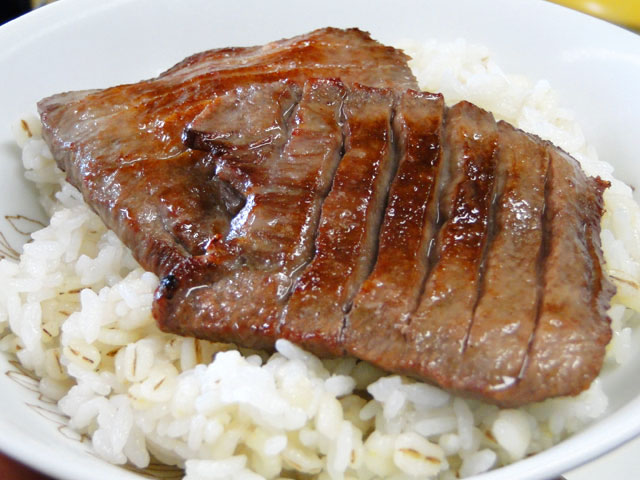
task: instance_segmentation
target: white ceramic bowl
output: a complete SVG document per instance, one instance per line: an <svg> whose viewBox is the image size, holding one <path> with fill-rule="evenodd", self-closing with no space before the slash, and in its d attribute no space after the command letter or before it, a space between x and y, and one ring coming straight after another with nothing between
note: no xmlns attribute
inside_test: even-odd
<svg viewBox="0 0 640 480"><path fill-rule="evenodd" d="M546 78L577 117L589 141L597 148L601 158L615 165L617 177L640 187L640 145L637 135L640 113L640 36L586 16L540 0L440 1L324 0L307 4L293 0L260 1L170 0L118 0L102 1L62 0L0 27L0 158L0 251L19 249L26 237L15 230L12 215L42 218L30 186L23 180L18 148L12 142L10 126L23 112L34 112L36 100L59 91L107 86L151 77L193 52L216 47L257 44L305 32L321 26L358 27L371 31L374 37L389 44L402 38L452 40L462 37L493 50L497 62L506 72L523 74L532 79ZM52 403L39 397L35 380L9 357L0 355L0 450L61 479L132 479L154 474L160 478L180 478L177 472L159 467L140 473L107 464L92 454L88 441L70 430ZM613 449L640 432L640 354L636 354L626 366L604 375L604 386L612 405L607 416L581 433L539 455L478 477L484 480L543 479L557 475ZM23 221L18 230L31 227Z"/></svg>

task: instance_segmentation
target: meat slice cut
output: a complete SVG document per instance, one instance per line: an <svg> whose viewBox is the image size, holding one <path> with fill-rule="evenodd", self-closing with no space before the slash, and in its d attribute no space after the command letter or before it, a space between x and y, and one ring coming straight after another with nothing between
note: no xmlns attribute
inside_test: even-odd
<svg viewBox="0 0 640 480"><path fill-rule="evenodd" d="M499 148L496 178L497 196L491 232L493 233L486 258L480 294L473 316L472 323L464 348L463 362L456 376L457 388L477 392L494 391L508 388L516 382L522 370L531 338L533 334L541 292L541 274L543 258L543 243L545 196L545 186L549 156L545 146L535 139L504 122L498 122Z"/></svg>
<svg viewBox="0 0 640 480"><path fill-rule="evenodd" d="M232 212L225 212L225 206L212 203L218 196L215 190L223 184L207 185L215 172L214 165L204 152L188 149L182 138L183 130L217 97L237 88L286 80L301 87L309 78L339 78L347 84L361 83L376 87L417 88L417 83L407 64L408 57L399 50L382 45L360 29L323 28L309 33L259 46L216 49L191 56L154 79L98 90L61 93L42 100L37 104L43 124L43 134L59 166L66 171L68 180L81 191L85 199L109 227L125 241L143 267L163 276L167 274L174 264L192 255L200 255L207 244L226 234ZM263 114L258 105L251 112L252 117ZM179 185L198 185L191 190ZM184 190L184 196L175 193Z"/></svg>
<svg viewBox="0 0 640 480"><path fill-rule="evenodd" d="M551 144L537 140L545 146L549 161L545 192L545 209L541 292L534 334L530 340L527 358L517 382L509 388L493 392L493 398L502 405L513 406L554 396L565 395L581 391L596 377L602 365L606 347L611 337L607 312L609 301L615 291L602 268L603 262L600 244L599 225L603 207L602 194L609 184L598 179L587 178L576 161Z"/></svg>
<svg viewBox="0 0 640 480"><path fill-rule="evenodd" d="M389 191L388 202L380 235L379 249L375 268L355 298L353 307L348 317L344 333L346 351L352 355L382 365L394 363L397 357L403 355L407 346L401 334L410 314L414 311L423 288L428 266L428 250L435 236L442 165L441 131L444 114L444 101L441 95L408 91L399 99L394 120L394 136L397 145L398 167Z"/></svg>
<svg viewBox="0 0 640 480"><path fill-rule="evenodd" d="M463 350L482 282L484 258L489 235L489 225L494 192L494 183L498 138L496 124L491 114L467 102L462 102L448 109L445 121L444 144L449 180L442 194L440 208L442 224L431 256L432 266L417 308L402 327L401 332L407 344L411 346L393 366L381 366L412 374L419 374L433 379L439 384L450 388L461 363Z"/></svg>
<svg viewBox="0 0 640 480"><path fill-rule="evenodd" d="M394 166L393 138L391 125L393 98L391 91L360 87L349 91L344 103L345 141L345 152L334 179L332 188L322 207L322 214L315 244L315 256L294 287L286 312L280 325L280 335L295 341L311 351L324 355L343 355L341 335L346 314L353 298L371 270L375 257L379 229L388 187Z"/></svg>
<svg viewBox="0 0 640 480"><path fill-rule="evenodd" d="M218 108L213 118L223 119L217 124L209 123L210 130L201 132L209 139L203 143L218 152L226 152L219 157L218 175L234 183L246 199L245 205L234 219L227 237L207 255L188 259L177 266L170 276L171 281L158 291L154 314L163 330L240 343L245 346L271 348L276 339L276 327L293 283L313 254L313 239L319 221L321 204L328 191L341 154L342 134L339 119L345 90L341 82L330 80L315 80L306 83L299 102L294 108L291 104L291 85L280 83L252 87L251 98L261 98L260 108L267 117L258 130L268 137L268 141L253 132L251 124L237 131L238 123L251 122L253 116L238 116L233 98L245 99L247 92L239 89L229 93L227 99L216 104ZM237 137L233 132L248 132ZM229 124L223 120L233 116Z"/></svg>

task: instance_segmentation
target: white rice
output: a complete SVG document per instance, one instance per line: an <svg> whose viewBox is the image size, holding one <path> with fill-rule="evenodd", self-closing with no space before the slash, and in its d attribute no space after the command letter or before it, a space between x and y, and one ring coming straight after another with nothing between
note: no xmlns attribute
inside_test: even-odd
<svg viewBox="0 0 640 480"><path fill-rule="evenodd" d="M109 462L145 467L153 456L163 462L184 467L187 480L296 478L301 473L321 479L430 478L445 480L471 476L518 460L550 447L606 412L607 400L597 379L587 391L574 398L553 399L520 409L505 409L456 397L437 388L394 375L387 375L370 365L353 359L321 360L282 339L273 355L162 333L156 327L149 311L158 279L138 266L129 252L82 201L78 192L64 181L40 135L39 120L25 117L33 136L23 128L16 129L27 177L36 183L51 224L33 234L19 261L0 260L0 349L16 354L20 361L39 376L42 393L57 400L72 427L90 436L96 453ZM611 177L612 170L586 142L571 113L559 106L547 82L532 83L524 78L503 73L485 48L458 43L402 44L414 59L412 66L424 90L443 92L449 104L466 98L519 127L553 141L579 159L587 173L613 182L605 194L606 212L602 222L602 242L608 269L619 287L611 311L615 333L606 362L621 363L631 354L630 334L640 303L635 285L640 284L640 210L627 186ZM365 390L372 396L369 401L356 393Z"/></svg>

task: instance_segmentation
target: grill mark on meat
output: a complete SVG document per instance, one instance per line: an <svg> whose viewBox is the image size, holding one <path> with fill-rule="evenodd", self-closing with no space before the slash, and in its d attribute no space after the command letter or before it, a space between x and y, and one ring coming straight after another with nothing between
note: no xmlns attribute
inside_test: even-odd
<svg viewBox="0 0 640 480"><path fill-rule="evenodd" d="M500 147L498 155L496 199L493 205L492 223L483 279L468 336L461 369L458 375L459 388L478 392L506 388L516 381L522 369L535 326L539 300L538 286L542 278L540 269L544 262L544 250L543 246L545 190L548 156L543 146L538 144L527 135L504 122L498 122Z"/></svg>
<svg viewBox="0 0 640 480"><path fill-rule="evenodd" d="M422 298L427 287L427 282L435 266L439 261L439 243L440 233L445 222L446 216L442 209L448 186L451 180L451 149L446 148L445 136L448 126L448 108L445 103L442 115L442 121L439 135L440 163L437 180L437 186L435 192L435 203L434 207L435 217L433 221L433 229L432 236L427 250L426 265L426 271L421 283L419 291L418 300ZM421 304L417 301L407 320L408 329L412 320L412 316Z"/></svg>
<svg viewBox="0 0 640 480"><path fill-rule="evenodd" d="M536 337L536 333L541 322L543 307L545 284L545 280L548 267L547 260L550 252L551 220L551 215L549 207L551 191L551 184L552 170L551 166L552 158L550 153L545 149L547 164L544 186L544 204L542 218L542 239L539 254L536 272L537 276L536 295L536 309L534 325L528 341L526 354L517 378L515 384L508 385L508 390L520 388L520 384L528 371L533 355L534 341Z"/></svg>
<svg viewBox="0 0 640 480"><path fill-rule="evenodd" d="M432 268L417 309L412 315L403 333L413 348L405 354L397 369L413 375L420 374L434 379L440 384L451 388L462 358L462 349L471 319L472 310L477 293L478 271L487 236L488 216L494 181L495 155L497 143L496 125L491 114L467 102L462 102L448 109L445 125L445 149L450 149L449 169L452 174L448 187L441 201L441 211L445 216L443 225L438 233L438 261Z"/></svg>
<svg viewBox="0 0 640 480"><path fill-rule="evenodd" d="M256 240L268 232L278 240L269 242L275 253L284 251L290 256L284 262L286 276L307 262L312 252L311 238L319 220L320 200L326 196L339 159L336 153L341 148L342 138L338 118L344 90L341 82L320 80L307 83L305 109L298 107L289 136L290 140L283 153L259 179L253 188L267 206L275 199L273 212L255 209L253 222L240 222L230 234L230 238L244 239L244 250L254 249ZM278 228L281 216L296 218L302 207L304 222L287 226L295 226L294 231ZM256 224L256 218L262 218L262 226ZM289 245L298 245L289 252ZM303 205L296 205L301 201ZM287 218L281 220L286 223Z"/></svg>
<svg viewBox="0 0 640 480"><path fill-rule="evenodd" d="M393 96L390 91L359 87L348 92L343 108L346 133L345 152L333 180L332 188L324 202L315 246L316 255L296 283L280 328L281 335L299 343L309 350L326 355L343 355L341 339L344 324L344 317L354 296L371 270L375 257L373 256L394 160L391 127Z"/></svg>
<svg viewBox="0 0 640 480"><path fill-rule="evenodd" d="M398 165L390 187L374 270L364 283L354 300L354 306L348 316L344 336L345 349L348 353L360 358L380 364L391 364L405 344L400 329L416 307L426 280L428 250L435 233L440 179L442 169L441 132L444 113L444 102L442 96L408 91L399 99L393 125Z"/></svg>
<svg viewBox="0 0 640 480"><path fill-rule="evenodd" d="M290 286L282 297L283 310L280 315L279 322L286 313L286 309L296 281L315 256L315 247L322 208L325 200L332 188L335 173L344 155L343 107L346 90L342 82L333 80L317 80L306 83L305 87L310 90L318 89L336 90L336 105L332 111L336 129L332 131L331 140L334 146L330 148L318 144L317 139L314 135L310 135L310 140L320 147L317 152L303 150L296 155L301 159L305 159L311 156L321 154L322 150L331 151L320 167L321 174L311 183L314 187L315 191L313 210L310 220L304 230L303 240L297 248L303 253L299 255L302 260L290 268ZM327 126L331 125L327 121ZM280 326L278 324L278 334Z"/></svg>
<svg viewBox="0 0 640 480"><path fill-rule="evenodd" d="M292 284L313 253L313 236L319 220L321 199L325 196L337 165L342 144L342 135L338 119L345 91L341 82L332 80L317 80L306 83L299 104L292 110L287 102L267 111L280 125L284 116L290 116L286 135L275 134L279 141L263 142L263 148L271 148L286 138L286 144L259 165L247 163L245 191L247 202L243 210L235 218L225 246L233 263L229 265L197 266L196 271L180 272L174 276L182 283L177 295L159 301L165 308L174 310L161 318L190 319L194 314L198 322L194 334L206 338L217 337L255 347L271 348L277 337L278 322ZM231 152L220 160L246 154L247 147L229 135L221 135L229 143L218 150ZM291 86L275 84L258 87L266 91L253 93L277 103L281 97L273 92ZM222 269L222 274L214 281L208 281L209 270ZM236 101L219 104L234 111ZM241 139L252 145L254 137L249 135ZM214 132L220 132L219 125L211 125ZM248 121L246 116L239 116L236 121ZM229 131L235 131L235 125L231 122ZM190 285L195 285L198 289L189 291ZM274 125L273 120L268 120L265 125ZM174 325L163 325L169 331Z"/></svg>

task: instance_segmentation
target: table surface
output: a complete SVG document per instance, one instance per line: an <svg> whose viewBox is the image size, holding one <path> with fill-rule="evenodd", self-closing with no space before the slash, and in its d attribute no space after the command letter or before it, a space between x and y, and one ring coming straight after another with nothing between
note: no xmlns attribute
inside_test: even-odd
<svg viewBox="0 0 640 480"><path fill-rule="evenodd" d="M13 460L1 453L0 454L0 479L15 480L54 480L49 477L33 470Z"/></svg>

